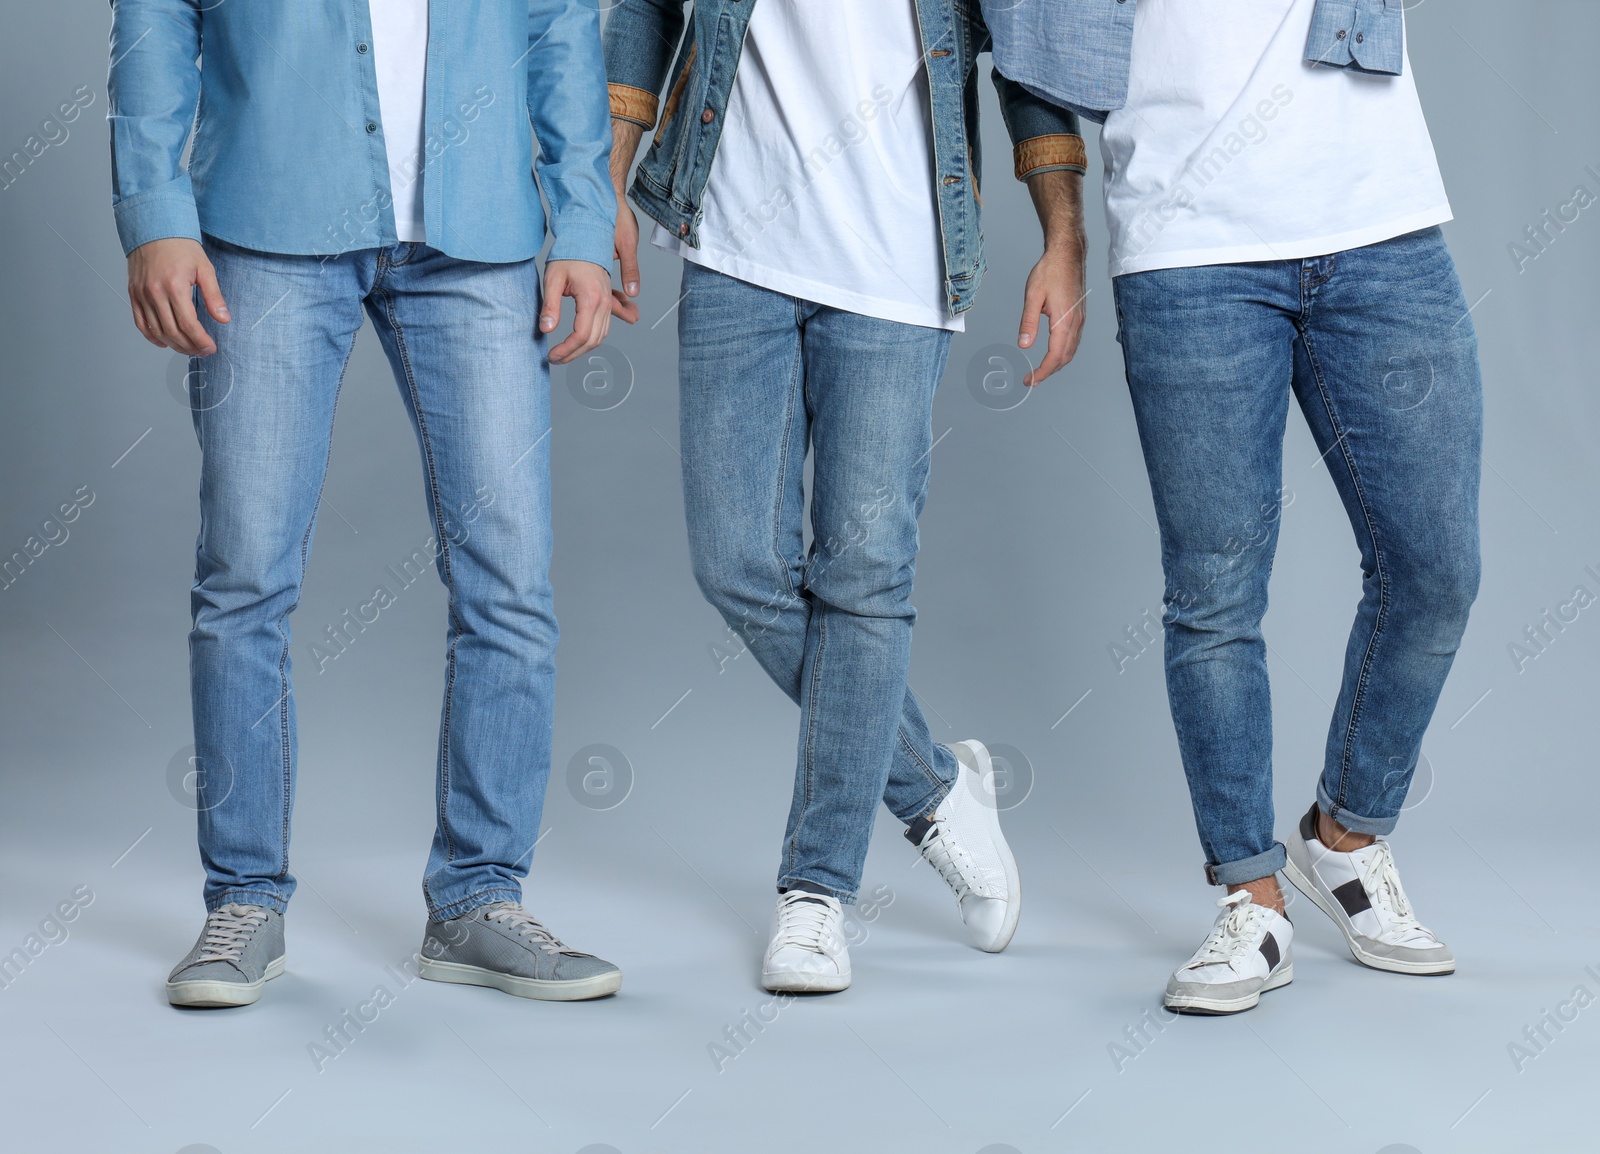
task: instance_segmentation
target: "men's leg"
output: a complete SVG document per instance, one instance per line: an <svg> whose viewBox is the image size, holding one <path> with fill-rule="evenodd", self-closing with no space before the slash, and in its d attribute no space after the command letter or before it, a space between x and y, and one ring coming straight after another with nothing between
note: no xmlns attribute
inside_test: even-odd
<svg viewBox="0 0 1600 1154"><path fill-rule="evenodd" d="M367 306L393 366L418 439L434 539L427 550L450 594L446 671L438 755L437 826L423 885L431 919L442 922L493 902L517 902L538 833L550 765L556 626L550 582L549 381L544 338L537 331L539 272L535 261L498 265L458 261L424 245L401 244L380 251L379 270Z"/></svg>
<svg viewBox="0 0 1600 1154"><path fill-rule="evenodd" d="M779 687L797 703L801 700L801 676L812 600L804 585L804 464L812 427L801 355L799 305L791 298L686 262L680 315L681 449L691 557L699 587ZM911 822L937 806L958 771L953 753L932 739L920 708L907 688L903 696L893 762L882 800L901 821Z"/></svg>
<svg viewBox="0 0 1600 1154"><path fill-rule="evenodd" d="M1296 356L1295 387L1304 413L1350 517L1362 555L1363 593L1347 648L1343 685L1331 724L1317 802L1321 811L1355 834L1382 835L1393 829L1407 794L1424 736L1466 625L1479 583L1478 499L1482 430L1482 392L1475 333L1450 255L1437 228L1326 258L1330 279L1317 290Z"/></svg>
<svg viewBox="0 0 1600 1154"><path fill-rule="evenodd" d="M1282 446L1293 367L1294 314L1299 308L1298 261L1161 270L1118 277L1114 285L1130 390L1160 526L1165 586L1166 672L1171 709L1210 879L1216 884L1241 885L1271 878L1285 858L1273 830L1270 694L1261 625L1282 508Z"/></svg>
<svg viewBox="0 0 1600 1154"><path fill-rule="evenodd" d="M232 312L231 323L220 325L200 310L218 352L191 364L189 399L202 454L201 505L190 641L199 839L206 874L205 899L209 911L226 904L262 906L281 915L295 885L287 861L296 758L295 706L291 680L289 616L298 601L320 500L339 384L361 320L361 301L370 279L371 253L353 253L329 260L251 252L207 239L206 248Z"/></svg>
<svg viewBox="0 0 1600 1154"><path fill-rule="evenodd" d="M1249 1010L1267 992L1293 981L1292 926L1285 916L1275 873L1284 865L1285 847L1273 838L1270 694L1261 625L1282 508L1282 446L1292 369L1293 317L1301 308L1298 261L1148 271L1116 278L1114 285L1129 383L1160 526L1165 576L1166 671L1171 709L1210 880L1230 889L1203 944L1168 980L1163 1005L1176 1013L1226 1014Z"/></svg>
<svg viewBox="0 0 1600 1154"><path fill-rule="evenodd" d="M855 899L875 818L901 738L914 613L910 601L918 543L917 522L925 497L932 445L932 398L945 366L951 335L946 331L869 318L836 309L809 306L801 339L805 404L812 416L813 466L812 524L814 541L802 577L810 602L800 680L801 729L797 773L779 884L818 889L846 903Z"/></svg>

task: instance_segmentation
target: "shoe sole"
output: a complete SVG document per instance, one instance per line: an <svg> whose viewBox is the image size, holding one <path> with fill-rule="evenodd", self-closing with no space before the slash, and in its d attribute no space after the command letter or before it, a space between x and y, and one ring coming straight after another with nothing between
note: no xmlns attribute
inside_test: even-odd
<svg viewBox="0 0 1600 1154"><path fill-rule="evenodd" d="M980 775L980 782L987 793L988 803L984 805L991 834L999 850L1008 886L1007 913L999 934L990 945L977 947L985 952L1000 953L1010 944L1020 919L1021 887L1020 874L1013 854L1000 826L999 812L991 786L993 772L992 758L982 742L967 739L950 747L953 753L957 746L965 747L978 764L970 766Z"/></svg>
<svg viewBox="0 0 1600 1154"><path fill-rule="evenodd" d="M262 979L251 983L235 983L207 980L166 982L167 997L171 1005L192 1008L227 1008L252 1004L258 1000L265 982L281 975L285 970L285 957L281 955L268 963Z"/></svg>
<svg viewBox="0 0 1600 1154"><path fill-rule="evenodd" d="M1208 998L1202 995L1167 995L1164 1000L1164 1008L1179 1013L1207 1016L1221 1016L1245 1011L1253 1008L1259 1003L1261 994L1289 984L1293 979L1293 965L1290 963L1268 978L1258 992L1233 999L1222 999Z"/></svg>
<svg viewBox="0 0 1600 1154"><path fill-rule="evenodd" d="M763 989L775 993L826 993L841 992L851 985L851 975L833 975L802 972L773 972L763 971L761 982Z"/></svg>
<svg viewBox="0 0 1600 1154"><path fill-rule="evenodd" d="M534 1000L557 1001L589 1000L615 994L622 986L622 973L616 970L582 979L555 981L528 978L470 965L422 958L419 976L432 981L487 987L515 996Z"/></svg>
<svg viewBox="0 0 1600 1154"><path fill-rule="evenodd" d="M1446 965L1430 962L1413 962L1371 954L1362 947L1361 938L1337 903L1299 869L1292 858L1287 858L1282 871L1294 887L1332 919L1341 932L1353 957L1360 964L1381 971L1412 975L1441 976L1453 973L1456 967L1453 961Z"/></svg>

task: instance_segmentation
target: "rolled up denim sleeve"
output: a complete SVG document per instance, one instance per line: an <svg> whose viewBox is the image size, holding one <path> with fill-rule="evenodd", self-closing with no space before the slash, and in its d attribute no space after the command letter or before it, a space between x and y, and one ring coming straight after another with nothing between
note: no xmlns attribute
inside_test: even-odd
<svg viewBox="0 0 1600 1154"><path fill-rule="evenodd" d="M610 269L614 243L616 200L608 169L612 138L605 87L597 8L584 0L529 0L528 110L539 149L534 168L550 210L550 226L554 241L548 259L581 259Z"/></svg>
<svg viewBox="0 0 1600 1154"><path fill-rule="evenodd" d="M147 242L176 236L200 240L199 220L189 174L182 166L182 155L195 118L200 89L200 12L194 0L112 0L111 62L108 79L113 212L125 255Z"/></svg>
<svg viewBox="0 0 1600 1154"><path fill-rule="evenodd" d="M638 124L647 131L656 126L660 96L686 23L684 0L622 0L608 15L603 37L611 116Z"/></svg>
<svg viewBox="0 0 1600 1154"><path fill-rule="evenodd" d="M1062 170L1085 173L1087 158L1078 118L1074 112L1036 96L994 70L991 75L1000 97L1002 113L1013 145L1014 173L1019 181L1045 172Z"/></svg>

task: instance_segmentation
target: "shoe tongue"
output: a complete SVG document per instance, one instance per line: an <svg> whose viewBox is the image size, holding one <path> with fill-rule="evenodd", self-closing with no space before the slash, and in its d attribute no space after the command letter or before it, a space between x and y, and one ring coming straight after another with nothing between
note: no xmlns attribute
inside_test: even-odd
<svg viewBox="0 0 1600 1154"><path fill-rule="evenodd" d="M904 837L915 846L920 847L934 823L933 818L926 816L920 816L908 824L904 832Z"/></svg>

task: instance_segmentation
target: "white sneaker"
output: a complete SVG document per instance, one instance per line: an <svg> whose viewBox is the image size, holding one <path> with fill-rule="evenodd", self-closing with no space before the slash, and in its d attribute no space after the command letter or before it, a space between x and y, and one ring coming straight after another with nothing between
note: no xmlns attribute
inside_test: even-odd
<svg viewBox="0 0 1600 1154"><path fill-rule="evenodd" d="M1380 837L1369 847L1346 853L1329 850L1316 838L1316 805L1312 806L1286 844L1288 859L1283 871L1290 881L1337 924L1357 962L1376 969L1406 974L1441 975L1455 971L1455 961L1451 950L1417 920L1402 887L1388 841Z"/></svg>
<svg viewBox="0 0 1600 1154"><path fill-rule="evenodd" d="M1288 919L1271 908L1255 904L1248 891L1241 890L1217 901L1222 910L1210 934L1195 955L1170 978L1163 1003L1170 1010L1186 1013L1218 1015L1245 1011L1258 1004L1261 993L1287 985L1293 978L1291 946L1294 929Z"/></svg>
<svg viewBox="0 0 1600 1154"><path fill-rule="evenodd" d="M771 992L837 992L848 988L851 982L851 969L847 945L843 933L843 907L836 898L790 889L779 897L772 921L771 936L762 967L762 987Z"/></svg>
<svg viewBox="0 0 1600 1154"><path fill-rule="evenodd" d="M904 834L954 891L971 944L987 952L1001 952L1010 943L1020 917L1021 889L1017 864L1002 832L994 793L993 768L989 753L982 743L971 739L949 746L960 764L956 781L931 818L911 822Z"/></svg>

